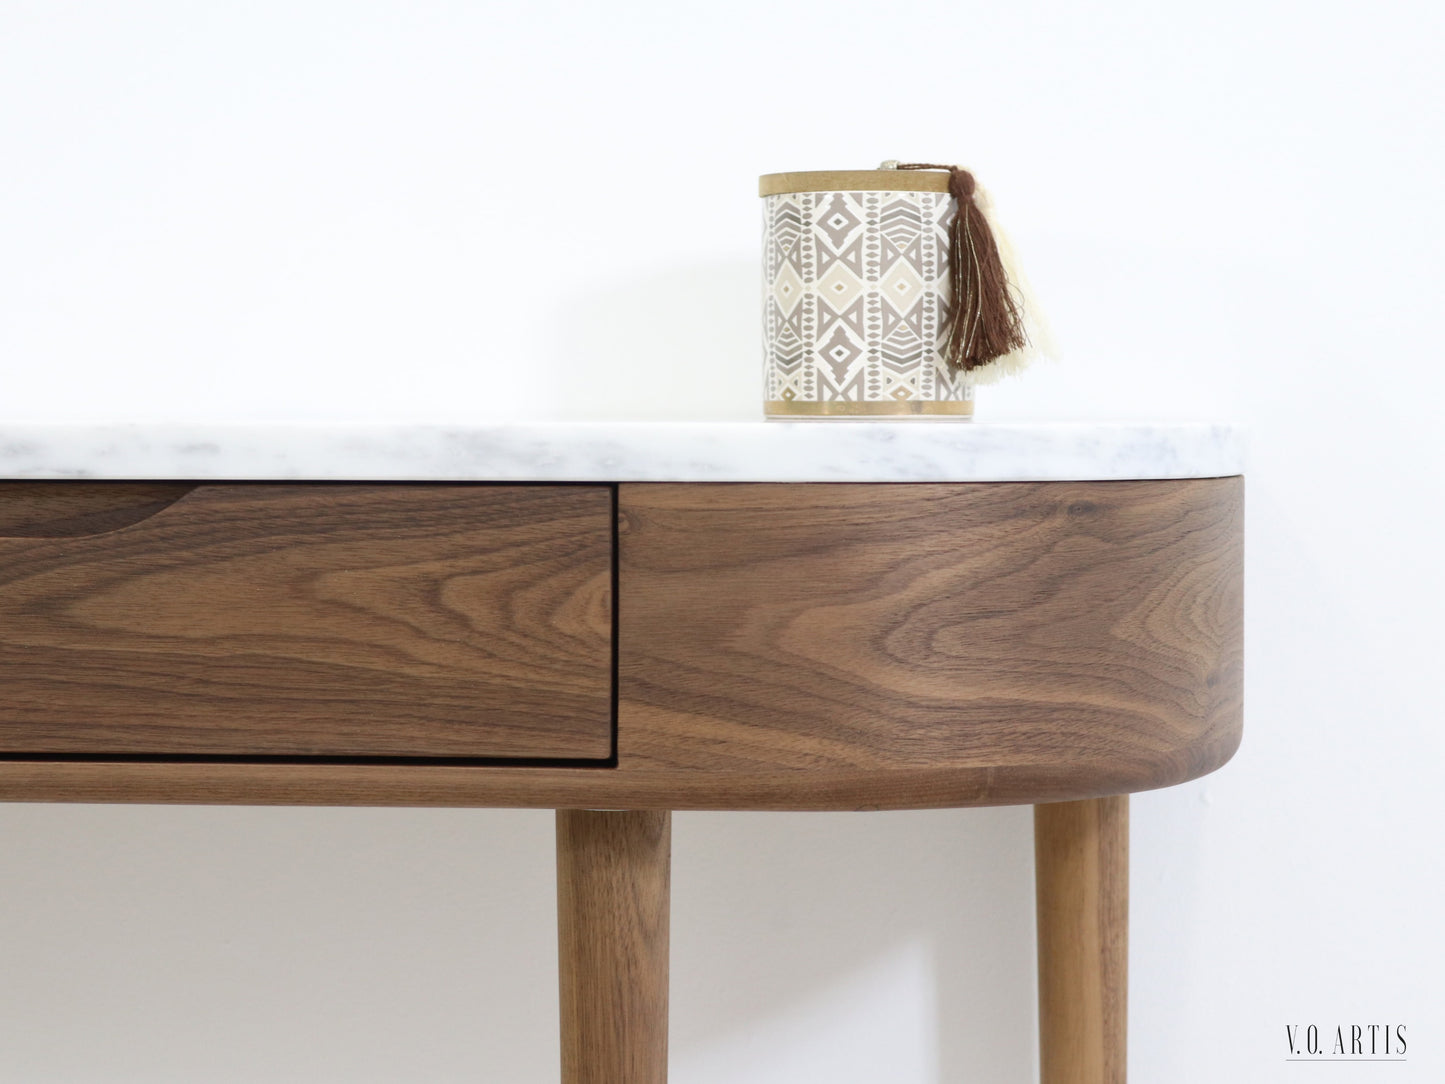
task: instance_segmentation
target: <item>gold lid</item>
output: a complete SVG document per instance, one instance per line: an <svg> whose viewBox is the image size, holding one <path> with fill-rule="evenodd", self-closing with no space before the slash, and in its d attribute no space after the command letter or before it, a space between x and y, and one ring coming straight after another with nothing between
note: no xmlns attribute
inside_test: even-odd
<svg viewBox="0 0 1445 1084"><path fill-rule="evenodd" d="M763 197L788 193L838 191L916 191L949 192L949 173L939 170L910 170L884 169L879 170L829 171L812 171L781 173L762 175L759 180L759 195Z"/></svg>

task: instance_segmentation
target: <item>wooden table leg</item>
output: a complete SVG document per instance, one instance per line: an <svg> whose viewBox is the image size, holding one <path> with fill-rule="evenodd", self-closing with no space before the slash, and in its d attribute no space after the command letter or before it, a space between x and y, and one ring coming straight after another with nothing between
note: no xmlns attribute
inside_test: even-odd
<svg viewBox="0 0 1445 1084"><path fill-rule="evenodd" d="M1126 1075L1128 869L1128 795L1089 800L1035 805L1036 886L1039 981L1041 1084L1123 1084Z"/></svg>
<svg viewBox="0 0 1445 1084"><path fill-rule="evenodd" d="M557 810L557 844L562 1084L665 1084L667 1073L669 913L671 822L669 812Z"/></svg>

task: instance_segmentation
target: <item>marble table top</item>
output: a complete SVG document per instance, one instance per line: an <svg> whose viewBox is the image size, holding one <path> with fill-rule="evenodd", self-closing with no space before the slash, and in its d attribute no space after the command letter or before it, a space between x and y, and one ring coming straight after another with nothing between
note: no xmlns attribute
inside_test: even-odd
<svg viewBox="0 0 1445 1084"><path fill-rule="evenodd" d="M390 481L755 481L886 482L1158 479L1226 476L1244 472L1244 434L1232 426L1181 423L870 421L784 422L561 422L473 424L230 423L226 424L0 424L0 479L355 480Z"/></svg>

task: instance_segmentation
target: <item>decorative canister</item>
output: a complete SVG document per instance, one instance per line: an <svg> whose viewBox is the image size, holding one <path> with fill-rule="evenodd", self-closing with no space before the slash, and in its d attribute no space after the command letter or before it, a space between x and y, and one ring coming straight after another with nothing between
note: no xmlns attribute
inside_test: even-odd
<svg viewBox="0 0 1445 1084"><path fill-rule="evenodd" d="M800 172L763 175L759 190L764 202L764 267L765 415L770 418L896 416L970 418L975 386L1022 365L1028 348L1020 293L1010 282L992 223L985 215L986 201L968 172L957 167L886 165L878 170Z"/></svg>

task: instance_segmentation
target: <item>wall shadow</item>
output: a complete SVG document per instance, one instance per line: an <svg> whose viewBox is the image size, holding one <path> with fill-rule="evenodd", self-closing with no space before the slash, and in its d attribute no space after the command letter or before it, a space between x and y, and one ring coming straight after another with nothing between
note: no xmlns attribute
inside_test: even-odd
<svg viewBox="0 0 1445 1084"><path fill-rule="evenodd" d="M769 1022L877 967L882 959L921 945L932 971L937 1019L924 1025L933 1031L938 1084L975 1080L1004 1084L1032 1084L1037 1074L1034 914L1031 806L1003 808L881 813L686 813L674 815L673 1063L696 1070L687 1079L712 1080L698 1060L724 1056L734 1074L747 1054L748 1035L767 1031ZM869 1041L886 1051L890 1037L876 1034Z"/></svg>

